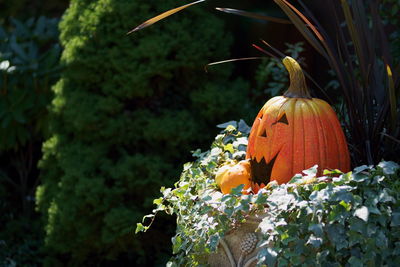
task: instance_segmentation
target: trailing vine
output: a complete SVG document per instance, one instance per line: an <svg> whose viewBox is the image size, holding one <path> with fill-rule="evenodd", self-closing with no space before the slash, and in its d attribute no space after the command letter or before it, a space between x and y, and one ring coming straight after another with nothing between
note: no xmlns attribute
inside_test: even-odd
<svg viewBox="0 0 400 267"><path fill-rule="evenodd" d="M224 236L246 221L249 216L261 212L265 214L257 229L263 238L256 245L258 250L257 259L258 266L347 266L384 265L393 266L400 261L400 195L399 164L392 162L382 162L376 166L362 166L355 168L353 172L343 173L337 170L324 170L324 177L317 177L317 165L295 176L289 183L281 185L270 183L257 194L242 194L243 185L236 188L229 194L223 194L219 191L214 178L218 168L226 164L244 159L247 145L247 138L250 128L242 121L219 125L225 129L216 137L209 150L204 152L197 150L192 153L197 159L184 165L182 173L174 188L161 188L162 197L154 200L156 207L151 215L145 216L142 223L137 224L136 232L146 231L159 211L177 215L177 230L172 242L174 256L167 266L201 266L207 264L208 254L216 251Z"/></svg>

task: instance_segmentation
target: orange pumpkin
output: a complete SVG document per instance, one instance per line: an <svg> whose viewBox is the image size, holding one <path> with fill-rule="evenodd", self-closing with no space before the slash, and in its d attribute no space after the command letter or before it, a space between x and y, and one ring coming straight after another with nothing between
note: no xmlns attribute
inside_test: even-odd
<svg viewBox="0 0 400 267"><path fill-rule="evenodd" d="M280 184L288 182L295 174L318 164L320 174L323 169L339 169L345 172L350 170L350 161L348 149L345 137L335 112L328 103L320 99L311 97L306 86L304 75L299 64L292 57L285 57L283 63L289 72L290 80L290 86L283 96L278 96L267 101L258 114L254 122L250 133L246 157L251 160L252 187L255 192L269 182L275 180Z"/></svg>
<svg viewBox="0 0 400 267"><path fill-rule="evenodd" d="M217 173L215 178L217 184L220 188L223 194L229 194L233 188L237 187L242 184L244 185L243 192L244 193L250 188L251 184L250 177L251 177L250 173L251 171L250 164L249 160L243 160L233 165L226 165L220 168Z"/></svg>

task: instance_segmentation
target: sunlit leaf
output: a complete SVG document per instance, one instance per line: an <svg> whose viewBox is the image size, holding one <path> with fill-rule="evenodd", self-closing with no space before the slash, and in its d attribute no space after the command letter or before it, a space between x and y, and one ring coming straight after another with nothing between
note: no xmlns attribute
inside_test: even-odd
<svg viewBox="0 0 400 267"><path fill-rule="evenodd" d="M241 133L248 134L250 133L251 127L248 126L244 120L240 119L239 123L238 124L238 129ZM245 142L246 138L238 138L238 142L239 141L243 144L245 143L247 145L247 141Z"/></svg>
<svg viewBox="0 0 400 267"><path fill-rule="evenodd" d="M232 126L236 128L237 126L237 122L235 121L230 121L228 122L227 122L217 125L218 128L226 129L228 126Z"/></svg>
<svg viewBox="0 0 400 267"><path fill-rule="evenodd" d="M363 206L362 207L357 209L354 213L354 217L355 216L361 219L366 222L368 221L369 213L369 211L367 207Z"/></svg>
<svg viewBox="0 0 400 267"><path fill-rule="evenodd" d="M215 8L218 10L226 13L238 15L251 18L269 21L278 23L287 24L292 24L292 22L288 20L274 17L264 15L252 12L251 12L240 10L229 8Z"/></svg>
<svg viewBox="0 0 400 267"><path fill-rule="evenodd" d="M324 40L322 36L317 30L313 24L292 5L285 0L274 0L281 8L285 12L289 18L298 29L312 46L321 54L326 57L326 53L320 42Z"/></svg>
<svg viewBox="0 0 400 267"><path fill-rule="evenodd" d="M378 164L378 165L381 169L382 168L384 173L389 175L394 174L395 174L398 169L399 171L400 165L392 161L383 161Z"/></svg>
<svg viewBox="0 0 400 267"><path fill-rule="evenodd" d="M318 248L322 245L323 241L324 240L320 237L317 237L313 235L310 235L310 236L306 244L311 244L313 247Z"/></svg>
<svg viewBox="0 0 400 267"><path fill-rule="evenodd" d="M140 232L146 232L148 228L149 227L144 226L140 223L137 223L137 228L136 226L135 234L139 233Z"/></svg>
<svg viewBox="0 0 400 267"><path fill-rule="evenodd" d="M389 65L387 63L386 68L388 80L389 99L390 103L391 117L391 125L392 129L395 129L397 120L397 104L396 95L393 77L392 71Z"/></svg>
<svg viewBox="0 0 400 267"><path fill-rule="evenodd" d="M234 62L239 61L256 60L262 59L265 57L247 57L245 58L240 58L224 60L215 62L209 63L205 66L205 70L206 72L208 71L207 66L211 66L221 64Z"/></svg>
<svg viewBox="0 0 400 267"><path fill-rule="evenodd" d="M252 44L252 46L256 48L258 50L268 55L273 58L278 59L280 59L275 55L273 55L273 54L258 46L259 45Z"/></svg>
<svg viewBox="0 0 400 267"><path fill-rule="evenodd" d="M180 11L186 8L199 3L206 1L207 0L201 0L191 3L172 9L161 14L146 21L127 33L128 34L129 34L142 29L146 27L150 26L155 23L163 19Z"/></svg>

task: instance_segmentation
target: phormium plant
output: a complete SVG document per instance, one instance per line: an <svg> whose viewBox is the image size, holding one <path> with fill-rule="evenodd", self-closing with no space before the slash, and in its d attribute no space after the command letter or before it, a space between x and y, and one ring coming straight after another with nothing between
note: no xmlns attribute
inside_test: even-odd
<svg viewBox="0 0 400 267"><path fill-rule="evenodd" d="M383 158L398 159L400 148L400 120L398 114L400 80L390 52L390 46L383 22L379 13L383 6L377 0L360 1L362 0L349 1L345 0L324 2L320 1L314 3L314 8L323 11L324 18L330 25L323 25L316 17L307 5L300 0L296 1L297 5L301 7L302 11L286 0L273 0L287 14L288 18L320 55L326 59L334 72L339 82L345 105L342 112L352 154L353 165L365 163L372 164L377 163ZM263 19L279 23L286 23L288 21L267 16L229 8L216 8L220 11L259 19ZM130 32L136 31L152 24L183 9L205 1L200 0L163 13L143 23ZM334 28L332 32L325 30L327 26ZM397 5L389 2L385 5L397 7ZM264 42L277 53L268 43Z"/></svg>

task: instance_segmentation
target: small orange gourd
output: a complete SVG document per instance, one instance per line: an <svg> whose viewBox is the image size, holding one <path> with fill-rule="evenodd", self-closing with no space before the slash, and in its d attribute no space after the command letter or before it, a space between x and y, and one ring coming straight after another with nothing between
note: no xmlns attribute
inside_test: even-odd
<svg viewBox="0 0 400 267"><path fill-rule="evenodd" d="M328 103L320 99L311 97L306 86L304 75L299 64L292 57L285 57L283 63L289 72L290 80L290 86L283 96L274 97L266 102L258 114L252 126L250 134L246 156L251 162L252 184L253 191L257 192L259 188L271 181L276 181L280 184L288 182L294 175L317 164L319 165L319 174L325 169L339 169L345 172L350 171L350 162L349 153L345 137L335 112Z"/></svg>
<svg viewBox="0 0 400 267"><path fill-rule="evenodd" d="M251 184L250 177L251 177L250 172L251 172L250 161L248 160L242 160L236 164L230 165L226 165L220 168L217 173L215 178L217 184L220 188L223 194L229 194L233 188L237 187L242 184L244 185L243 192L244 193L250 188Z"/></svg>

